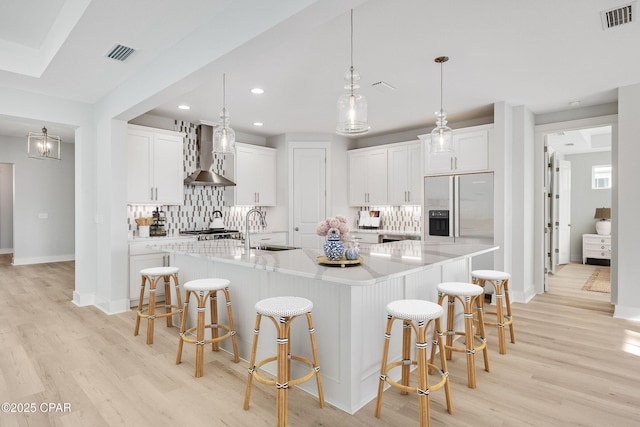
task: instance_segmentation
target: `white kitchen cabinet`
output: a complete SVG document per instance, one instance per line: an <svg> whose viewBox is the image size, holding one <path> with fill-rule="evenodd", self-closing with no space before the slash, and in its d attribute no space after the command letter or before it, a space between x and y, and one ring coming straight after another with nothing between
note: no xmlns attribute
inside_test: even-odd
<svg viewBox="0 0 640 427"><path fill-rule="evenodd" d="M128 188L127 197L128 204L182 205L184 201L183 192L183 137L182 133L133 125L129 125L127 140L127 155L128 169L127 184Z"/></svg>
<svg viewBox="0 0 640 427"><path fill-rule="evenodd" d="M379 148L371 149L367 148L363 149L352 150L348 152L349 166L349 206L356 206L383 205L388 204L387 191L388 193L387 168L387 148Z"/></svg>
<svg viewBox="0 0 640 427"><path fill-rule="evenodd" d="M225 192L225 204L230 205L276 206L276 158L277 150L270 148L237 143L235 156L233 156L233 169L236 186L227 188Z"/></svg>
<svg viewBox="0 0 640 427"><path fill-rule="evenodd" d="M483 125L474 127L459 129L453 131L453 153L430 153L429 148L431 138L431 134L421 135L418 137L423 141L424 159L424 175L435 175L442 174L490 171L492 168L491 158L493 125Z"/></svg>
<svg viewBox="0 0 640 427"><path fill-rule="evenodd" d="M350 232L352 238L357 242L359 247L364 249L369 247L373 244L379 244L379 235L377 232L373 233L371 232L367 233L355 231Z"/></svg>
<svg viewBox="0 0 640 427"><path fill-rule="evenodd" d="M611 235L583 234L583 243L582 260L583 264L586 264L588 258L607 260L611 259Z"/></svg>
<svg viewBox="0 0 640 427"><path fill-rule="evenodd" d="M131 241L129 244L129 274L130 306L135 307L138 305L141 279L140 272L142 269L156 267L170 266L170 255L147 247L155 242L163 244L182 242L195 241L195 238L183 238L178 239L168 238L146 239L138 241ZM162 301L164 298L164 284L158 284L156 294L156 301ZM145 297L144 304L148 302L148 297Z"/></svg>
<svg viewBox="0 0 640 427"><path fill-rule="evenodd" d="M395 144L388 148L388 204L396 206L407 205L420 205L422 202L422 185L421 144L417 142Z"/></svg>

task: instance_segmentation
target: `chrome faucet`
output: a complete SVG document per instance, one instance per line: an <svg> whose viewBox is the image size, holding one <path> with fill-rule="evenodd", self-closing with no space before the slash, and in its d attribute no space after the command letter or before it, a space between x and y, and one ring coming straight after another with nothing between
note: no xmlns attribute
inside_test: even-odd
<svg viewBox="0 0 640 427"><path fill-rule="evenodd" d="M245 222L245 236L244 234L245 241L244 243L245 247L245 251L248 253L250 250L249 223L249 218L252 213L257 213L260 218L260 223L263 229L266 228L267 225L264 213L260 210L256 208L253 208L247 212Z"/></svg>

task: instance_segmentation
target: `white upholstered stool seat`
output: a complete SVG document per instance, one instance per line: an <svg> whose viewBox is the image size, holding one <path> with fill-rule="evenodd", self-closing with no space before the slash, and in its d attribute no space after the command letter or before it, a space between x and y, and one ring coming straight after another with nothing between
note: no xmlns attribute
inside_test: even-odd
<svg viewBox="0 0 640 427"><path fill-rule="evenodd" d="M312 311L313 307L313 303L309 300L305 298L289 296L277 297L269 298L258 301L255 305L256 312L262 315L272 317L292 317L301 315Z"/></svg>
<svg viewBox="0 0 640 427"><path fill-rule="evenodd" d="M182 303L179 280L178 279L179 267L164 266L162 267L153 267L140 270L141 281L138 306L134 331L134 336L138 336L140 325L140 321L143 317L147 319L147 335L146 344L153 344L154 328L154 319L165 317L167 327L173 327L173 315L179 315L182 311ZM157 286L161 279L164 283L165 299L164 304L157 304L156 299ZM144 299L148 284L148 302L147 307L144 307ZM171 281L172 282L176 300L175 304L172 303ZM155 312L160 308L165 307L165 313Z"/></svg>
<svg viewBox="0 0 640 427"><path fill-rule="evenodd" d="M473 270L471 276L479 279L490 280L508 280L511 278L510 274L505 272L494 270Z"/></svg>
<svg viewBox="0 0 640 427"><path fill-rule="evenodd" d="M466 296L477 296L483 293L483 288L479 286L470 283L458 282L445 282L437 285L438 291L445 293L449 295Z"/></svg>
<svg viewBox="0 0 640 427"><path fill-rule="evenodd" d="M387 304L387 323L384 338L383 354L380 373L375 416L380 419L383 393L385 382L392 387L400 390L402 394L417 394L419 406L419 418L420 426L428 426L430 422L429 409L429 403L430 393L444 387L448 412L452 413L453 409L452 405L446 359L444 355L444 345L440 338L442 334L440 317L443 313L442 307L432 302L421 300L396 300ZM403 321L402 359L394 362L388 363L389 348L393 323L396 319ZM440 351L440 366L430 363L427 358L428 346L427 332L431 324L434 324L434 340L431 344L433 348L438 347ZM417 386L410 386L410 370L412 366L417 366ZM397 367L401 367L401 377L399 383L390 377L388 372ZM440 380L434 384L429 384L429 372L437 372ZM411 360L411 352L415 345L415 360ZM412 331L415 331L415 342L411 341Z"/></svg>
<svg viewBox="0 0 640 427"><path fill-rule="evenodd" d="M445 349L446 360L451 360L453 351L466 353L468 383L468 387L476 389L475 356L482 349L485 371L489 372L490 370L484 323L484 318L482 310L483 288L474 284L462 282L445 282L437 285L438 293L438 305L443 304L445 297L448 301L447 312L447 327ZM464 316L464 330L456 330L455 319L455 312L456 300L462 304ZM454 345L453 338L457 335L464 337L464 347ZM474 323L474 304L477 310L477 321ZM432 348L431 359L433 363L435 356L435 348Z"/></svg>
<svg viewBox="0 0 640 427"><path fill-rule="evenodd" d="M176 364L180 364L182 355L183 343L196 344L195 378L203 376L204 354L204 344L212 344L212 351L218 351L220 341L231 337L233 348L234 363L239 362L238 350L229 289L230 281L222 278L207 278L193 280L184 284L186 295L181 321L179 340L176 360ZM225 295L228 320L228 324L218 324L217 294L220 290ZM186 329L189 302L192 295L197 299L196 318L196 326ZM207 306L209 300L211 324L205 325L205 314ZM211 329L211 339L205 339L205 329ZM223 335L218 335L221 329L227 332ZM191 338L191 333L195 331L196 335L195 339Z"/></svg>
<svg viewBox="0 0 640 427"><path fill-rule="evenodd" d="M475 270L471 273L473 283L483 287L486 293L494 293L496 310L494 311L485 311L485 314L489 314L497 317L495 322L485 321L487 325L497 326L498 330L499 346L499 350L500 354L506 354L506 345L505 326L509 327L511 343L515 343L515 332L513 322L509 288L510 274L502 271L494 270ZM492 286L485 286L489 284Z"/></svg>
<svg viewBox="0 0 640 427"><path fill-rule="evenodd" d="M442 307L435 303L424 300L397 300L387 304L386 309L388 314L402 320L427 321L433 319L440 318L443 313Z"/></svg>
<svg viewBox="0 0 640 427"><path fill-rule="evenodd" d="M145 275L151 277L164 276L173 274L177 274L179 271L179 267L164 266L166 267L153 267L140 270L140 275Z"/></svg>
<svg viewBox="0 0 640 427"><path fill-rule="evenodd" d="M226 279L214 278L208 278L204 279L200 279L192 280L184 284L184 289L187 291L205 291L222 290L230 285L230 281Z"/></svg>
<svg viewBox="0 0 640 427"><path fill-rule="evenodd" d="M276 426L287 426L287 419L288 389L309 380L315 375L317 384L320 407L324 407L324 397L316 346L315 331L312 320L311 312L313 305L311 301L305 298L290 296L284 296L264 299L254 305L257 312L245 394L244 405L246 411L249 407L252 379L254 378L260 383L276 387ZM291 324L295 318L302 315L306 316L309 330L311 346L312 360L306 357L291 354L290 341L290 330ZM258 338L262 315L270 318L275 326L277 334L276 341L276 355L256 362L256 354L258 346ZM310 366L308 372L303 376L293 379L291 377L291 360L296 360ZM257 369L270 362L277 362L276 380L265 379Z"/></svg>

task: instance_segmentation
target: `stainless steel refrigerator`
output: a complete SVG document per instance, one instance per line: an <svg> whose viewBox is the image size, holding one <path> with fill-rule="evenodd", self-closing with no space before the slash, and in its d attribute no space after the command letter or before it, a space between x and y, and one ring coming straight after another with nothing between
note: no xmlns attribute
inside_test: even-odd
<svg viewBox="0 0 640 427"><path fill-rule="evenodd" d="M494 244L494 202L493 173L474 173L470 174L425 177L424 196L425 230L424 242L453 242Z"/></svg>

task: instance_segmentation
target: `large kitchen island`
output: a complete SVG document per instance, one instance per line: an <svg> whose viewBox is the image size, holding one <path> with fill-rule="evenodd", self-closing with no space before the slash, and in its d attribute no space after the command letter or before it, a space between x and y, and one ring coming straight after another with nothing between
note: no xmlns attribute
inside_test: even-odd
<svg viewBox="0 0 640 427"><path fill-rule="evenodd" d="M229 279L235 324L242 363L249 359L255 319L255 303L263 298L290 295L308 298L314 303L313 316L326 401L352 415L376 396L386 318L386 303L398 299L421 299L437 301L436 284L445 281L469 281L473 257L497 250L496 246L467 244L430 244L419 241L402 241L373 245L366 250L361 250L363 261L360 265L341 267L319 265L316 258L323 253L319 250L303 249L272 251L251 249L248 253L239 240L216 240L157 245L153 247L171 254L171 264L180 268L180 282L207 277L220 277ZM309 356L309 342L306 321L298 319L292 323L291 353ZM258 360L275 355L275 328L267 321L263 321L259 338ZM391 358L400 359L400 331L393 331ZM317 395L315 381L310 381L299 386L312 394ZM304 371L308 367L292 365L292 376ZM219 299L219 313L226 313ZM227 339L223 344L228 349L230 345ZM264 367L276 370L274 365Z"/></svg>

